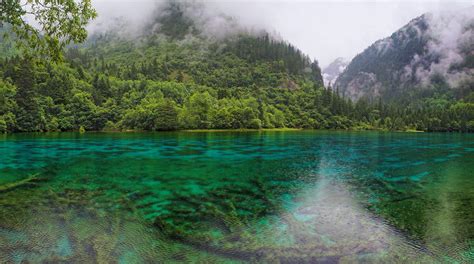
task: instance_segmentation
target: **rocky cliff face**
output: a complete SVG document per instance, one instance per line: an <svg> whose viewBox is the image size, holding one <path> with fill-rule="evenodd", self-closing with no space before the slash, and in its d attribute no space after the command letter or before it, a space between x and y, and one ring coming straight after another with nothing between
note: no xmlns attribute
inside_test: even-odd
<svg viewBox="0 0 474 264"><path fill-rule="evenodd" d="M473 89L474 79L474 8L466 10L435 15L431 14L425 14L413 20L389 37L376 42L354 58L344 71L336 80L335 86L343 94L355 100L362 98L374 99L380 97L384 100L390 100L404 95L412 89L428 89L436 85L440 85L455 89Z"/></svg>
<svg viewBox="0 0 474 264"><path fill-rule="evenodd" d="M324 84L327 86L332 86L337 78L345 69L349 63L350 62L343 58L338 58L335 60L326 67L324 68L322 73L324 80Z"/></svg>

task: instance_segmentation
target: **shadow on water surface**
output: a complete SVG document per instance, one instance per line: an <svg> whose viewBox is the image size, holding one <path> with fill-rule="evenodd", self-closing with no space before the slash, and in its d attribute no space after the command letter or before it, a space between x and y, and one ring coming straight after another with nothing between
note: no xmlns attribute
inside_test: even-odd
<svg viewBox="0 0 474 264"><path fill-rule="evenodd" d="M473 259L473 203L473 137L435 134L360 133L293 132L212 133L60 134L44 136L18 135L0 140L0 148L4 157L0 162L0 186L23 179L38 171L44 180L0 193L0 259L15 263L29 261L34 263L53 262L95 262L144 263L158 260L166 262L235 262L248 261L271 262L431 262L438 261L468 262Z"/></svg>

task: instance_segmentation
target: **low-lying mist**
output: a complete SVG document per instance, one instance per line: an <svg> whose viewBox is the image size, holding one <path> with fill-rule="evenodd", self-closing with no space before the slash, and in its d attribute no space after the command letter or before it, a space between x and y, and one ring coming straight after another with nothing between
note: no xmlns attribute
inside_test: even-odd
<svg viewBox="0 0 474 264"><path fill-rule="evenodd" d="M414 57L411 65L416 67L415 73L418 80L426 84L435 76L443 76L451 86L457 86L463 82L472 79L474 75L474 69L465 64L469 57L474 56L474 7L468 9L428 14L426 17L428 24L428 30L424 32L425 36L429 39L425 52L425 56L434 59L429 65L421 66L420 61L423 59L419 56Z"/></svg>
<svg viewBox="0 0 474 264"><path fill-rule="evenodd" d="M226 8L218 2L196 1L198 0L178 1L166 0L162 1L158 0L124 1L116 2L105 0L103 1L96 1L96 7L98 10L99 16L88 28L90 35L94 35L106 33L116 33L119 37L134 38L151 34L176 33L183 34L182 38L189 34L197 35L211 39L220 39L244 32L249 33L256 33L264 31L269 32L273 32L269 27L254 19L241 19L240 15L237 16L235 12L227 12Z"/></svg>

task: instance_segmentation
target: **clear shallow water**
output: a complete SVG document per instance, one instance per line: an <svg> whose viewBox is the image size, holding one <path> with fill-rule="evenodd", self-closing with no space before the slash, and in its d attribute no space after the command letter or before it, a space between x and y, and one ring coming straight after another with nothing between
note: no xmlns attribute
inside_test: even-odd
<svg viewBox="0 0 474 264"><path fill-rule="evenodd" d="M121 263L186 262L316 262L419 262L423 263L444 262L461 263L474 261L474 135L355 132L328 132L300 131L296 132L155 133L33 134L0 136L0 262L19 263L26 261L33 263L56 262L71 263Z"/></svg>

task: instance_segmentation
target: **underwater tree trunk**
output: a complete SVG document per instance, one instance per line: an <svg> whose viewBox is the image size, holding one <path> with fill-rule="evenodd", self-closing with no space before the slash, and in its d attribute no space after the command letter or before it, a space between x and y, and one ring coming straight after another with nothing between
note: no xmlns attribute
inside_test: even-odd
<svg viewBox="0 0 474 264"><path fill-rule="evenodd" d="M20 187L24 185L29 184L34 181L38 179L38 177L39 173L31 175L27 178L19 181L9 183L2 185L0 185L0 192L4 192Z"/></svg>

